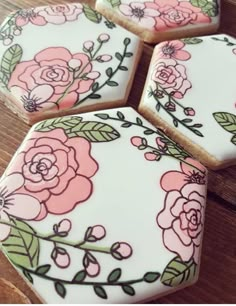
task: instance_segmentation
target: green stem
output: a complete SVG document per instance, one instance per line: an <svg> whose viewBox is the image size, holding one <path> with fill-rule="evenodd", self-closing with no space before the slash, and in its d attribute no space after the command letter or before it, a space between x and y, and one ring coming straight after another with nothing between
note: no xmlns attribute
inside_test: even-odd
<svg viewBox="0 0 236 306"><path fill-rule="evenodd" d="M18 227L10 222L0 220L0 224L4 224L16 229L20 231L38 238L39 239L50 242L55 243L56 243L70 247L71 247L87 251L104 253L109 254L110 254L110 248L106 247L99 247L89 244L87 244L83 241L82 241L75 243L70 242L65 240L60 237L57 236L55 237L51 235L49 236L42 235L37 233L33 233L26 230Z"/></svg>
<svg viewBox="0 0 236 306"><path fill-rule="evenodd" d="M77 285L82 285L97 286L95 285L102 286L116 286L131 285L137 283L143 282L143 278L135 279L134 280L120 281L112 283L107 282L103 282L87 281L76 282L72 280L66 280L49 276L45 274L39 274L35 271L29 269L18 265L18 267L32 274L51 281L55 282L59 282L64 284Z"/></svg>
<svg viewBox="0 0 236 306"><path fill-rule="evenodd" d="M174 103L176 104L183 109L186 108L172 96L170 96L168 92L158 84L158 85L165 94L167 97L168 95L169 100Z"/></svg>
<svg viewBox="0 0 236 306"><path fill-rule="evenodd" d="M10 17L2 27L1 29L0 27L0 33L2 33L7 29L7 25L10 29L12 25L9 25L9 22L13 20L18 15L18 11Z"/></svg>
<svg viewBox="0 0 236 306"><path fill-rule="evenodd" d="M219 41L229 44L229 46L235 46L236 44L231 42L232 41L227 40L229 39L227 37L225 41L225 39L221 39L214 37L211 38L214 40Z"/></svg>

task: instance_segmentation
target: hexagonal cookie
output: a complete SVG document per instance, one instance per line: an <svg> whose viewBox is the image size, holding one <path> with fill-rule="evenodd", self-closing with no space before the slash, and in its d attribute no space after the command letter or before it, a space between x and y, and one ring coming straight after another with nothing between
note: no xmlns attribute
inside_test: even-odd
<svg viewBox="0 0 236 306"><path fill-rule="evenodd" d="M235 88L236 66L236 40L230 36L224 35L217 35L204 37L170 41L161 43L155 48L150 66L148 75L139 110L156 125L160 126L176 141L203 163L213 169L222 168L236 163L236 113L235 106L236 92Z"/></svg>
<svg viewBox="0 0 236 306"><path fill-rule="evenodd" d="M12 160L0 182L0 237L5 254L16 268L32 283L35 290L46 303L101 303L105 301L112 303L135 303L164 295L194 283L198 278L206 196L206 169L161 131L156 129L131 108L116 109L48 120L34 125Z"/></svg>
<svg viewBox="0 0 236 306"><path fill-rule="evenodd" d="M41 7L19 10L9 15L0 28L0 91L6 104L10 108L29 124L46 118L124 105L128 97L135 71L142 49L142 45L138 37L111 22L85 4L75 3L62 5Z"/></svg>
<svg viewBox="0 0 236 306"><path fill-rule="evenodd" d="M104 15L125 28L138 35L145 41L151 43L156 43L165 40L180 38L191 36L214 33L217 29L219 25L220 19L219 6L221 1L213 0L203 0L199 1L195 0L186 1L178 0L154 0L150 1L140 0L96 0L96 9Z"/></svg>

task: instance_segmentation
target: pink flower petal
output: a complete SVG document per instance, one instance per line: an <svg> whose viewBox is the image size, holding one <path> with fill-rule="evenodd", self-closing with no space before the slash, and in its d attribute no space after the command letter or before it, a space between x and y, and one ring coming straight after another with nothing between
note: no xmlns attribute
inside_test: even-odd
<svg viewBox="0 0 236 306"><path fill-rule="evenodd" d="M131 8L134 9L139 8L137 9L144 10L145 8L145 4L141 2L134 2L130 3Z"/></svg>
<svg viewBox="0 0 236 306"><path fill-rule="evenodd" d="M0 194L2 189L3 190L7 192L5 193L4 191L5 197L10 195L15 191L22 187L24 183L24 179L22 175L20 174L11 174L11 175L4 177L0 182Z"/></svg>
<svg viewBox="0 0 236 306"><path fill-rule="evenodd" d="M184 163L185 162L181 162L181 167L182 171L188 175L189 176L191 176L193 172L193 171L197 172L196 168L203 172L206 172L206 168L199 162L198 161L193 159L189 157L188 157L184 160L189 164ZM194 168L188 165L188 164L195 166L194 167Z"/></svg>
<svg viewBox="0 0 236 306"><path fill-rule="evenodd" d="M177 50L175 54L175 58L179 60L187 60L191 58L191 54L189 52L182 50Z"/></svg>
<svg viewBox="0 0 236 306"><path fill-rule="evenodd" d="M194 255L193 256L195 263L199 263L200 259L200 246L196 246L195 244L194 251Z"/></svg>
<svg viewBox="0 0 236 306"><path fill-rule="evenodd" d="M161 186L165 191L176 190L180 190L187 182L188 176L181 172L177 171L169 171L162 176L161 181Z"/></svg>
<svg viewBox="0 0 236 306"><path fill-rule="evenodd" d="M18 27L22 27L26 25L27 23L28 25L29 19L28 17L17 16L16 20L15 22Z"/></svg>
<svg viewBox="0 0 236 306"><path fill-rule="evenodd" d="M0 224L0 241L3 241L7 239L10 234L11 230L11 227L7 225L3 224ZM1 211L0 216L0 220L7 222L10 222L10 220L7 214L3 211Z"/></svg>
<svg viewBox="0 0 236 306"><path fill-rule="evenodd" d="M152 17L156 17L160 15L160 12L157 10L146 8L145 11L145 16Z"/></svg>
<svg viewBox="0 0 236 306"><path fill-rule="evenodd" d="M69 62L72 58L72 54L66 48L60 47L52 47L45 49L37 54L35 57L36 62L40 63L40 62L45 60L50 61L55 59L55 54L59 60L60 59L61 59L67 62Z"/></svg>
<svg viewBox="0 0 236 306"><path fill-rule="evenodd" d="M31 23L32 23L38 26L42 26L47 24L47 22L44 17L38 15L36 16L30 17L30 19Z"/></svg>
<svg viewBox="0 0 236 306"><path fill-rule="evenodd" d="M148 28L153 28L155 24L155 19L151 17L148 17L144 16L143 18L139 19L138 18L138 23L142 26Z"/></svg>
<svg viewBox="0 0 236 306"><path fill-rule="evenodd" d="M37 98L37 104L44 102L50 99L54 92L54 90L52 86L48 85L39 85L32 90L30 94L30 98Z"/></svg>
<svg viewBox="0 0 236 306"><path fill-rule="evenodd" d="M122 15L128 16L132 16L133 14L132 9L129 5L123 4L122 3L119 7L119 10L124 14Z"/></svg>
<svg viewBox="0 0 236 306"><path fill-rule="evenodd" d="M181 228L181 224L179 219L176 219L173 223L173 227L172 227L176 235L177 235L181 242L182 243L186 246L188 246L192 244L192 240L189 236L187 231L186 230L182 230Z"/></svg>
<svg viewBox="0 0 236 306"><path fill-rule="evenodd" d="M40 221L44 219L47 215L48 213L45 205L43 204L41 204L41 209L39 214L35 219L35 221Z"/></svg>

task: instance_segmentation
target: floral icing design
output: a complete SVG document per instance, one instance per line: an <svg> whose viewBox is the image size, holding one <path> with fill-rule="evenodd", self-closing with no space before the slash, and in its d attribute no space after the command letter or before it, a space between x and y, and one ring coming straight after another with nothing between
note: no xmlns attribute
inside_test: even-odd
<svg viewBox="0 0 236 306"><path fill-rule="evenodd" d="M212 17L218 16L218 6L217 1L211 1L205 0L201 2L193 0L188 1L168 0L159 0L138 2L134 2L128 1L122 2L121 0L115 1L107 0L113 8L117 9L119 13L132 21L145 28L150 29L156 31L165 31L179 27L183 27L189 25L200 24L204 23L207 24L212 22Z"/></svg>
<svg viewBox="0 0 236 306"><path fill-rule="evenodd" d="M48 24L56 25L60 25L64 24L68 22L76 22L82 14L83 15L92 22L96 23L100 23L102 20L102 15L94 10L89 6L85 4L75 3L69 4L64 4L49 6L45 6L27 9L21 9L9 15L9 17L4 24L0 28L0 40L2 40L4 45L7 46L13 43L15 36L21 35L25 27L30 24L36 26L45 26ZM115 24L106 19L103 23L110 29L115 28Z"/></svg>
<svg viewBox="0 0 236 306"><path fill-rule="evenodd" d="M105 33L101 33L97 38L96 42L89 40L84 42L81 47L83 52L79 52L72 54L67 48L61 47L50 47L40 51L35 55L33 59L26 61L21 61L23 54L23 50L21 46L17 44L12 46L6 50L2 57L0 73L0 85L10 91L12 95L20 101L23 110L32 113L48 110L62 110L77 107L89 99L99 99L103 97L98 92L105 86L117 87L120 84L114 80L115 76L119 73L126 73L129 69L124 64L125 59L133 56L133 52L127 52L132 39L126 37L123 41L123 52L115 52L115 56L101 51L105 44L109 42L111 38L109 34ZM108 65L103 73L93 70L94 63L101 65ZM111 61L116 61L116 66L113 68L109 66ZM13 63L11 66L8 65L9 61Z"/></svg>
<svg viewBox="0 0 236 306"><path fill-rule="evenodd" d="M187 118L179 119L180 115L175 115L176 111L181 111L186 117L193 117L197 114L193 107L185 106L180 102L187 95L188 91L192 88L192 84L188 78L188 72L184 64L187 61L191 59L191 55L188 51L184 50L186 44L197 44L202 43L202 40L197 38L188 38L181 40L176 40L168 42L164 42L159 44L156 50L156 57L157 59L153 66L151 74L151 80L152 84L149 88L148 98L153 98L156 103L156 108L157 112L163 111L169 115L173 122L173 124L176 128L181 125L200 137L204 137L204 136L199 129L203 126L201 123L193 123L193 119Z"/></svg>

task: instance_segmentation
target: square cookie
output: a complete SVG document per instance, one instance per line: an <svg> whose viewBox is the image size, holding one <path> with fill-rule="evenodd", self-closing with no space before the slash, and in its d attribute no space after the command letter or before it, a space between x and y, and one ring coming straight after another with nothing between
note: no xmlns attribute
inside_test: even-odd
<svg viewBox="0 0 236 306"><path fill-rule="evenodd" d="M220 20L220 13L219 8L220 2L216 0L203 0L199 1L193 0L188 1L176 0L154 0L150 1L140 0L96 0L96 9L104 15L125 28L138 35L145 41L151 43L156 43L165 40L194 36L213 33L217 30Z"/></svg>
<svg viewBox="0 0 236 306"><path fill-rule="evenodd" d="M236 40L228 35L218 35L196 38L190 38L165 42L156 46L153 54L145 87L139 109L141 113L156 125L162 128L176 141L205 165L213 169L223 168L236 163L236 88L235 84L236 74Z"/></svg>
<svg viewBox="0 0 236 306"><path fill-rule="evenodd" d="M86 4L75 3L62 5L40 7L19 10L9 15L0 28L0 92L7 106L20 116L27 123L32 123L46 118L124 105L127 100L132 83L135 71L142 49L142 44L139 38L113 23L105 18Z"/></svg>
<svg viewBox="0 0 236 306"><path fill-rule="evenodd" d="M162 132L154 127L131 108L122 108L46 120L34 125L13 158L0 182L0 237L3 251L21 275L25 277L45 303L137 303L159 297L195 283L198 278L205 210L207 172L205 168Z"/></svg>

